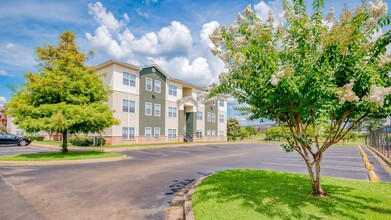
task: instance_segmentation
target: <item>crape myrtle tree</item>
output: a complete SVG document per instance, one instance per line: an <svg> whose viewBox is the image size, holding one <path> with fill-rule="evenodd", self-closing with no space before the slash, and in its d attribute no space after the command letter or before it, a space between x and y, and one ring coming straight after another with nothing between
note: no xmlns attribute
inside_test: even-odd
<svg viewBox="0 0 391 220"><path fill-rule="evenodd" d="M64 31L61 35L57 45L46 45L43 47L37 47L36 52L37 58L39 62L39 72L35 73L29 72L25 74L26 81L23 87L16 92L7 106L8 107L7 114L11 115L15 124L29 132L44 131L52 131L62 133L63 144L62 145L62 153L68 153L67 142L67 134L81 132L85 133L92 132L101 132L106 128L119 122L113 116L113 112L105 102L110 91L109 87L100 80L101 75L97 74L92 68L85 65L88 55L80 52L75 42L75 35L68 31Z"/></svg>
<svg viewBox="0 0 391 220"><path fill-rule="evenodd" d="M369 116L383 117L390 114L391 83L389 75L391 67L391 58L385 49L390 42L391 34L389 27L391 17L387 12L387 5L380 0L375 3L363 3L352 11L345 9L338 20L335 16L332 8L327 15L323 15L323 0L313 0L312 5L312 14L308 14L304 0L295 0L291 1L283 1L284 20L275 22L272 13L265 22L256 17L249 6L243 12L238 14L238 20L233 22L230 27L220 26L209 36L215 46L211 51L225 62L227 71L219 75L219 84L210 85L208 97L223 94L230 94L240 102L248 105L241 109L253 119L267 118L276 121L283 131L287 144L281 145L286 152L295 151L300 154L306 164L312 185L312 194L322 196L327 195L321 186L321 162L325 151L346 136L360 121ZM325 128L324 123L330 132L321 143L319 138ZM376 34L383 30L389 31L377 38L372 37ZM310 127L314 133L313 139L306 133Z"/></svg>

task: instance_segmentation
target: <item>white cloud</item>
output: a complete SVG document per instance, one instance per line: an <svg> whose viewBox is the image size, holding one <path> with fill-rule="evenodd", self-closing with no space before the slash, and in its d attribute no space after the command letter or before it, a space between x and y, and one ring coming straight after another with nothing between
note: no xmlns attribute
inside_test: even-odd
<svg viewBox="0 0 391 220"><path fill-rule="evenodd" d="M89 8L88 13L94 17L95 21L99 24L103 26L106 26L109 30L114 32L119 30L119 28L128 23L130 19L128 15L125 12L123 20L119 21L115 18L112 12L107 12L106 8L103 6L101 2L97 2L93 4L91 2L88 6Z"/></svg>
<svg viewBox="0 0 391 220"><path fill-rule="evenodd" d="M279 1L275 0L273 0L266 3L264 2L266 1L260 1L258 4L254 5L255 15L263 21L266 21L269 17L269 12L273 12L272 13L275 19L275 23L277 24L279 20L283 19L283 15L284 13L282 5Z"/></svg>
<svg viewBox="0 0 391 220"><path fill-rule="evenodd" d="M133 10L138 14L138 15L143 17L148 18L149 16L147 13L143 12L142 12L140 8L137 8Z"/></svg>
<svg viewBox="0 0 391 220"><path fill-rule="evenodd" d="M6 49L10 49L15 47L16 45L10 42L11 43L6 44L5 47Z"/></svg>
<svg viewBox="0 0 391 220"><path fill-rule="evenodd" d="M158 0L143 0L143 2L147 5L152 4L150 3L156 4L154 3L158 3Z"/></svg>
<svg viewBox="0 0 391 220"><path fill-rule="evenodd" d="M7 101L5 97L1 96L0 97L0 106L3 106Z"/></svg>
<svg viewBox="0 0 391 220"><path fill-rule="evenodd" d="M4 70L0 69L0 76L9 76L9 74Z"/></svg>
<svg viewBox="0 0 391 220"><path fill-rule="evenodd" d="M131 55L132 54L131 50L127 47L125 41L121 46L117 41L113 39L111 34L106 26L102 26L98 27L95 32L95 36L93 36L89 33L86 33L86 38L89 40L93 47L99 50L106 52L109 56L114 58L116 59L120 59Z"/></svg>
<svg viewBox="0 0 391 220"><path fill-rule="evenodd" d="M212 74L209 68L209 65L206 59L202 57L199 57L190 62L189 58L181 57L176 57L170 60L166 60L165 58L161 57L159 58L148 58L152 61L157 64L161 67L171 76L175 78L184 80L201 86L205 86L211 83L212 78Z"/></svg>

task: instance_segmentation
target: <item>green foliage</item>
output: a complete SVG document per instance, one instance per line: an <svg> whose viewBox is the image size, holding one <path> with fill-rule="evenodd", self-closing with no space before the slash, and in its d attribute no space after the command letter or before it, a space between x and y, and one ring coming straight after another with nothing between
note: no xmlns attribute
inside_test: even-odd
<svg viewBox="0 0 391 220"><path fill-rule="evenodd" d="M103 137L98 137L96 140L95 146L104 146L106 143L106 139Z"/></svg>
<svg viewBox="0 0 391 220"><path fill-rule="evenodd" d="M265 131L265 135L268 140L275 140L277 138L279 139L284 137L282 130L280 127L273 127L271 128L270 128Z"/></svg>
<svg viewBox="0 0 391 220"><path fill-rule="evenodd" d="M105 102L110 91L108 86L103 83L100 79L101 75L97 74L92 68L85 65L88 55L81 53L75 43L75 35L67 31L61 34L58 45L46 45L43 47L37 47L36 53L40 68L38 73L33 73L29 72L25 74L26 81L23 88L19 89L8 104L8 114L14 117L14 123L29 132L34 132L43 130L62 133L64 137L69 133L87 132L100 132L106 128L119 122L113 117L113 112ZM63 153L67 152L66 138L63 139Z"/></svg>
<svg viewBox="0 0 391 220"><path fill-rule="evenodd" d="M89 137L79 136L75 137L69 138L69 141L72 145L77 146L92 146L93 144L93 139Z"/></svg>
<svg viewBox="0 0 391 220"><path fill-rule="evenodd" d="M44 136L40 135L26 135L28 136L24 136L24 138L27 138L33 141L34 140L39 141L43 141L44 140Z"/></svg>
<svg viewBox="0 0 391 220"><path fill-rule="evenodd" d="M374 118L370 117L366 118L359 122L355 130L359 132L363 130L370 132L380 128L384 127L385 123L386 123L386 119L382 118Z"/></svg>
<svg viewBox="0 0 391 220"><path fill-rule="evenodd" d="M251 136L259 134L258 133L258 132L256 128L252 126L246 126L245 128L249 133Z"/></svg>
<svg viewBox="0 0 391 220"><path fill-rule="evenodd" d="M236 141L237 137L241 136L240 135L240 132L242 127L241 126L237 120L233 118L231 118L227 120L227 131L228 141L231 140Z"/></svg>
<svg viewBox="0 0 391 220"><path fill-rule="evenodd" d="M242 128L240 132L240 139L243 140L245 138L249 137L251 135L249 131L247 129L243 128Z"/></svg>
<svg viewBox="0 0 391 220"><path fill-rule="evenodd" d="M314 169L320 169L321 156L330 146L339 142L365 117L383 118L391 113L391 81L389 74L391 67L391 55L386 53L386 48L391 42L391 29L377 39L373 39L373 34L379 30L388 28L390 17L387 13L387 6L380 1L361 5L353 11L345 10L337 20L332 9L326 18L322 17L324 0L314 0L312 14L307 13L304 0L292 1L284 0L283 4L286 21L276 25L272 14L267 21L261 21L252 11L250 6L238 15L238 19L228 28L224 26L215 30L209 37L215 46L211 51L225 62L228 71L219 76L220 84L211 86L210 95L229 94L236 98L238 102L248 104L240 109L253 120L266 118L277 122L281 128L284 136L291 148L302 156L307 164L315 192L324 193L317 185L320 181L320 173ZM329 134L323 143L318 142L325 123L329 129Z"/></svg>

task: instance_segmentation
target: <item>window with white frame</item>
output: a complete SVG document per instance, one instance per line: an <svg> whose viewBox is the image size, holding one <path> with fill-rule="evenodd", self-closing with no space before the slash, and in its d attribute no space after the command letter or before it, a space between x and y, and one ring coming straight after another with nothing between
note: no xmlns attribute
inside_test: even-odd
<svg viewBox="0 0 391 220"><path fill-rule="evenodd" d="M151 116L152 114L152 103L146 102L145 103L145 115Z"/></svg>
<svg viewBox="0 0 391 220"><path fill-rule="evenodd" d="M175 107L168 107L168 117L171 117L176 118L177 116L177 108Z"/></svg>
<svg viewBox="0 0 391 220"><path fill-rule="evenodd" d="M169 85L169 95L173 96L177 96L177 86L171 85Z"/></svg>
<svg viewBox="0 0 391 220"><path fill-rule="evenodd" d="M198 92L196 94L197 101L200 101L201 99L201 94L202 93Z"/></svg>
<svg viewBox="0 0 391 220"><path fill-rule="evenodd" d="M161 93L161 81L157 80L155 80L155 92L157 93Z"/></svg>
<svg viewBox="0 0 391 220"><path fill-rule="evenodd" d="M219 105L220 107L224 107L224 100L223 99L219 99Z"/></svg>
<svg viewBox="0 0 391 220"><path fill-rule="evenodd" d="M219 121L220 123L224 123L224 115L219 115Z"/></svg>
<svg viewBox="0 0 391 220"><path fill-rule="evenodd" d="M207 114L207 122L211 122L211 113L209 111Z"/></svg>
<svg viewBox="0 0 391 220"><path fill-rule="evenodd" d="M151 127L145 127L145 138L146 140L150 140L151 139L152 131Z"/></svg>
<svg viewBox="0 0 391 220"><path fill-rule="evenodd" d="M176 129L168 129L168 139L176 139Z"/></svg>
<svg viewBox="0 0 391 220"><path fill-rule="evenodd" d="M135 113L135 101L124 99L122 101L122 112L128 112Z"/></svg>
<svg viewBox="0 0 391 220"><path fill-rule="evenodd" d="M203 120L203 112L199 111L197 111L196 119L199 120Z"/></svg>
<svg viewBox="0 0 391 220"><path fill-rule="evenodd" d="M122 127L122 139L125 140L131 140L135 139L135 128L133 127Z"/></svg>
<svg viewBox="0 0 391 220"><path fill-rule="evenodd" d="M123 72L123 84L126 85L134 87L136 86L136 75L134 74L129 73L125 72Z"/></svg>
<svg viewBox="0 0 391 220"><path fill-rule="evenodd" d="M154 104L154 114L155 116L159 116L160 118L161 105L159 104Z"/></svg>
<svg viewBox="0 0 391 220"><path fill-rule="evenodd" d="M224 131L219 131L219 135L220 139L223 139L224 137Z"/></svg>
<svg viewBox="0 0 391 220"><path fill-rule="evenodd" d="M155 139L159 139L160 137L160 127L154 127L154 137Z"/></svg>
<svg viewBox="0 0 391 220"><path fill-rule="evenodd" d="M147 77L146 78L146 90L148 91L152 91L152 79Z"/></svg>
<svg viewBox="0 0 391 220"><path fill-rule="evenodd" d="M216 120L216 114L214 113L212 113L212 122L215 122Z"/></svg>
<svg viewBox="0 0 391 220"><path fill-rule="evenodd" d="M207 130L207 137L210 137L211 135L211 130Z"/></svg>
<svg viewBox="0 0 391 220"><path fill-rule="evenodd" d="M216 134L215 130L212 130L212 135L213 137L217 135Z"/></svg>
<svg viewBox="0 0 391 220"><path fill-rule="evenodd" d="M203 134L202 130L197 130L196 134L197 138L202 138L202 132Z"/></svg>

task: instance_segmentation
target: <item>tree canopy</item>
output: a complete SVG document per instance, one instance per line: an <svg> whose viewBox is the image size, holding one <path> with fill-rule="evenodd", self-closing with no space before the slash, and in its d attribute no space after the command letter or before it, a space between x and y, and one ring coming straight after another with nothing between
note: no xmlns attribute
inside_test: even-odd
<svg viewBox="0 0 391 220"><path fill-rule="evenodd" d="M67 133L88 132L101 132L106 128L119 122L113 116L113 112L105 102L110 91L109 87L100 80L101 75L97 74L92 68L85 65L89 55L80 52L75 42L75 35L68 31L61 34L58 45L46 45L43 47L37 47L36 52L37 58L39 62L39 72L35 73L29 72L25 74L26 81L23 87L16 92L7 106L8 108L7 113L13 117L13 122L21 128L29 132L33 132L45 130L59 132L63 134L63 152L67 153Z"/></svg>
<svg viewBox="0 0 391 220"><path fill-rule="evenodd" d="M242 128L240 124L237 119L233 118L231 118L227 120L227 132L228 140L233 140L234 142L239 135L240 135L241 129Z"/></svg>
<svg viewBox="0 0 391 220"><path fill-rule="evenodd" d="M387 5L380 0L362 4L352 11L345 9L338 20L332 7L327 16L323 17L323 0L313 0L312 15L307 12L305 1L299 0L290 1L286 0L283 2L284 20L275 21L272 13L266 21L261 20L251 11L251 6L247 7L229 27L221 26L209 36L215 46L211 51L225 62L228 71L220 74L219 84L211 86L209 95L230 94L241 103L246 103L248 107L240 108L253 119L266 118L277 122L281 128L288 143L281 146L287 151L296 151L302 156L307 166L315 195L326 195L320 184L320 164L324 152L332 145L337 143L364 118L369 116L384 117L390 114L391 98L391 81L389 75L391 67L391 56L385 52L391 40L391 29L376 39L374 35L390 24L391 15L387 13ZM319 136L325 128L324 123L330 129L329 134L321 144ZM312 126L315 142L308 137L306 130Z"/></svg>

